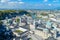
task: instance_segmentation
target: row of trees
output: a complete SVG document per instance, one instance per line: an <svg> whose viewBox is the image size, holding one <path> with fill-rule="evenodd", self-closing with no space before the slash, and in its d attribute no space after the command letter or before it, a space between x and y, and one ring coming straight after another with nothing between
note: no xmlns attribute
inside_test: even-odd
<svg viewBox="0 0 60 40"><path fill-rule="evenodd" d="M7 16L8 18L15 17L17 15L21 16L21 15L25 14L29 16L30 16L30 13L24 10L0 10L0 20L5 19Z"/></svg>

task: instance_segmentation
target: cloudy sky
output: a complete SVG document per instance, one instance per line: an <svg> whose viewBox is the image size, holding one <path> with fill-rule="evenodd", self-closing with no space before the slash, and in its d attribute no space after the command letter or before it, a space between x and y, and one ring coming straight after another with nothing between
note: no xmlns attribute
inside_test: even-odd
<svg viewBox="0 0 60 40"><path fill-rule="evenodd" d="M0 8L7 9L56 9L60 8L60 0L0 0Z"/></svg>

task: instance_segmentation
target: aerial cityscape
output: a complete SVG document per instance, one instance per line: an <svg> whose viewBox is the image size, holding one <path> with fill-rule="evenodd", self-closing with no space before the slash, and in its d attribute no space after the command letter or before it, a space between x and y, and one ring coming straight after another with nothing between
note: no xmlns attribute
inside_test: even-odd
<svg viewBox="0 0 60 40"><path fill-rule="evenodd" d="M60 40L60 0L0 0L0 40Z"/></svg>
<svg viewBox="0 0 60 40"><path fill-rule="evenodd" d="M54 11L48 10L1 10L0 13L0 17L1 15L0 20L0 27L1 25L0 30L0 36L1 34L0 38L1 36L0 40L60 40L60 10L52 10Z"/></svg>

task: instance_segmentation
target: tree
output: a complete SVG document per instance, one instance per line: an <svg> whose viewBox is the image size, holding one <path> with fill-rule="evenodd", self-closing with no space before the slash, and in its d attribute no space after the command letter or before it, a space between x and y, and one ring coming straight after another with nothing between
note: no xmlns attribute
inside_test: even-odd
<svg viewBox="0 0 60 40"><path fill-rule="evenodd" d="M17 17L16 22L19 23L20 19L18 18Z"/></svg>
<svg viewBox="0 0 60 40"><path fill-rule="evenodd" d="M7 30L6 26L2 25L2 22L0 20L0 40L11 40L13 37L13 31L12 33L11 29L9 29Z"/></svg>

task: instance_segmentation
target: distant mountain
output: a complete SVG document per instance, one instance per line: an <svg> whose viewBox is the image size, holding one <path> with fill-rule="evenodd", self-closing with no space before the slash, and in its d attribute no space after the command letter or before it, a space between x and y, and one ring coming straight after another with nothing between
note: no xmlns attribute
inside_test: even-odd
<svg viewBox="0 0 60 40"><path fill-rule="evenodd" d="M44 8L40 9L24 9L14 8L8 9L10 8L0 8L0 10L60 10L60 7L57 7L55 8L43 9Z"/></svg>
<svg viewBox="0 0 60 40"><path fill-rule="evenodd" d="M59 10L60 10L60 7L55 7L57 8L53 8Z"/></svg>

